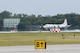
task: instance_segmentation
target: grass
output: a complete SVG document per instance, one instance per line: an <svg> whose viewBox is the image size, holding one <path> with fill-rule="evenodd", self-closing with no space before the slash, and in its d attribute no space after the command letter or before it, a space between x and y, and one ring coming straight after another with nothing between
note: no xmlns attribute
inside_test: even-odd
<svg viewBox="0 0 80 53"><path fill-rule="evenodd" d="M75 32L67 32L53 33L46 32L38 33L32 33L22 32L18 32L16 33L0 33L0 46L8 46L21 45L34 45L34 41L37 40L44 40L48 43L47 44L51 45L52 44L80 44L80 33L78 32L73 33ZM63 33L63 38L62 36ZM75 37L74 35L75 33Z"/></svg>

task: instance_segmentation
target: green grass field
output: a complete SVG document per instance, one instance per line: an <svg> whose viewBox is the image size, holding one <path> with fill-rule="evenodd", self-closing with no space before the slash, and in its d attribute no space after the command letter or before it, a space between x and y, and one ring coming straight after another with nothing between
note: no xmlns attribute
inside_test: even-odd
<svg viewBox="0 0 80 53"><path fill-rule="evenodd" d="M34 45L34 41L37 40L45 40L46 41L48 45L53 44L80 44L80 32L73 32L75 33L72 32L67 32L53 33L46 32L38 33L34 33L22 32L18 32L16 33L0 33L0 46L8 46L21 45ZM63 33L63 38L62 36ZM74 35L75 34L75 37Z"/></svg>

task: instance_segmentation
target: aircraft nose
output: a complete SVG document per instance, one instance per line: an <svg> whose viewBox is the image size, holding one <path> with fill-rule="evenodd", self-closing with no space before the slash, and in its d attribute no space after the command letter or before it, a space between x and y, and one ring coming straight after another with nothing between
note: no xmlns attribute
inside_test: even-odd
<svg viewBox="0 0 80 53"><path fill-rule="evenodd" d="M44 28L44 26L42 25L40 25L40 28Z"/></svg>
<svg viewBox="0 0 80 53"><path fill-rule="evenodd" d="M43 28L46 28L46 26L43 26Z"/></svg>

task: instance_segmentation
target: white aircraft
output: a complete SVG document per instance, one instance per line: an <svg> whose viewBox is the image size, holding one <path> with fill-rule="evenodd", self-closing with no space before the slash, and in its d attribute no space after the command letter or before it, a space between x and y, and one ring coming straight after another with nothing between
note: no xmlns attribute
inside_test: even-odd
<svg viewBox="0 0 80 53"><path fill-rule="evenodd" d="M40 26L41 29L41 27L46 29L57 28L66 28L72 26L67 24L67 19L65 19L63 24L46 24L42 26Z"/></svg>

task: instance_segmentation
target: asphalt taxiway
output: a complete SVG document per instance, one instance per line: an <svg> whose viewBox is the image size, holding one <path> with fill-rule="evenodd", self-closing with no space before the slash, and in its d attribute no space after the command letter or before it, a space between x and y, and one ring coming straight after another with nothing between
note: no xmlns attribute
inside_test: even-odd
<svg viewBox="0 0 80 53"><path fill-rule="evenodd" d="M35 50L34 45L24 46L1 46L0 49L0 53L80 53L80 44L69 44L71 45L67 44L69 45L47 45L47 48L45 49L36 49Z"/></svg>

